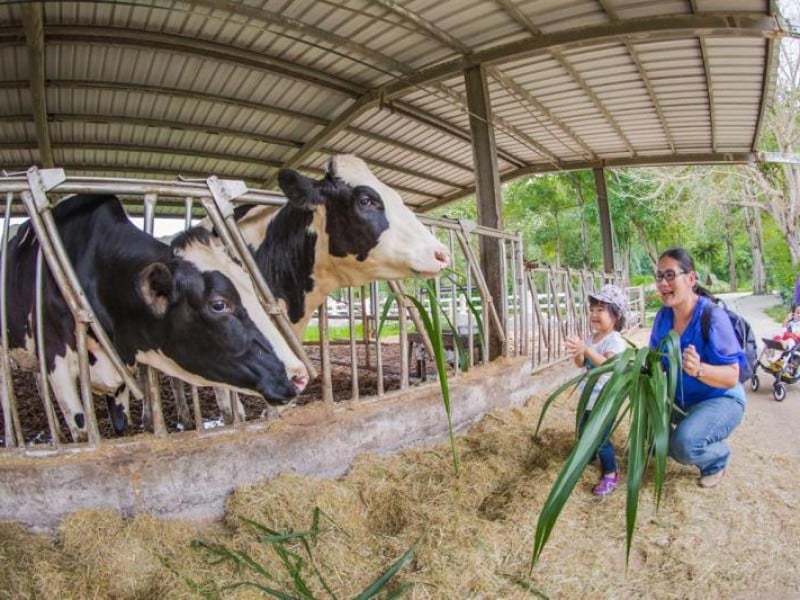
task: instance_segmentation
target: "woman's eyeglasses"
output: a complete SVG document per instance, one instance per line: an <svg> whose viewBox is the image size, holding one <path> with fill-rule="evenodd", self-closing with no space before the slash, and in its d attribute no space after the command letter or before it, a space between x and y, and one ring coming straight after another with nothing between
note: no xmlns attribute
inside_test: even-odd
<svg viewBox="0 0 800 600"><path fill-rule="evenodd" d="M656 282L660 282L665 279L668 282L672 282L677 276L688 273L685 271L681 271L667 270L665 271L658 271L654 274Z"/></svg>

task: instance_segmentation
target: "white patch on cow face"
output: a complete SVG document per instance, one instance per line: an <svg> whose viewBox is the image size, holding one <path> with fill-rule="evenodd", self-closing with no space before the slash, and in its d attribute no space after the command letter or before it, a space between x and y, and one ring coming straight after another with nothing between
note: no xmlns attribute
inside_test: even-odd
<svg viewBox="0 0 800 600"><path fill-rule="evenodd" d="M358 263L363 274L363 283L376 279L397 279L415 276L430 277L437 274L450 263L449 250L429 232L403 202L398 193L383 183L373 174L362 160L352 155L339 155L332 158L330 166L332 174L351 186L370 186L381 196L389 226L379 237L377 246L370 251L366 260Z"/></svg>
<svg viewBox="0 0 800 600"><path fill-rule="evenodd" d="M276 355L285 366L288 379L293 380L299 393L305 386L309 378L307 370L302 362L293 352L259 301L255 286L244 268L232 259L219 238L212 238L211 246L198 242L191 243L176 253L189 262L193 263L200 271L217 271L228 277L235 287L248 314L259 330L271 344ZM193 383L192 379L176 372L171 374ZM213 383L205 382L196 385L212 385ZM255 393L251 389L247 393ZM224 385L219 382L213 384Z"/></svg>
<svg viewBox="0 0 800 600"><path fill-rule="evenodd" d="M90 378L93 392L99 394L103 394L114 393L125 382L117 371L108 355L99 344L97 341L90 337L87 340L87 348L94 358L94 363L90 365Z"/></svg>

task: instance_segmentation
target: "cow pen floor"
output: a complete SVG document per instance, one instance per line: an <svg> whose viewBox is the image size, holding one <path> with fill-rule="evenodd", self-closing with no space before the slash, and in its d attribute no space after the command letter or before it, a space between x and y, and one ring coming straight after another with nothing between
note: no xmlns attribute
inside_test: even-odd
<svg viewBox="0 0 800 600"><path fill-rule="evenodd" d="M47 444L49 440L47 421L33 372L13 370L12 378L20 419L26 444ZM352 389L349 345L331 344L330 348L332 367L333 399L337 402L351 399ZM357 348L358 360L359 397L376 396L378 391L378 379L375 364L375 348L371 345L369 363L364 346L360 343ZM381 345L384 393L400 389L400 343L390 341ZM180 422L168 377L161 376L160 387L164 416L168 431L181 431L184 427ZM205 428L222 425L213 389L203 387L199 389L200 406ZM267 402L257 396L240 395L247 421L267 418ZM100 433L103 438L115 438L105 400L95 397L95 406ZM300 405L322 400L322 385L320 376L312 380L296 402ZM131 401L131 418L134 425L125 435L134 436L143 431L141 402ZM320 370L319 345L305 347L316 368ZM70 434L56 406L62 440L70 441ZM4 419L0 410L0 447L3 443ZM433 361L428 361L426 365L429 378L434 376ZM185 386L186 396L190 399L188 386ZM412 377L411 386L416 380Z"/></svg>
<svg viewBox="0 0 800 600"><path fill-rule="evenodd" d="M798 456L794 438L778 446L763 443L777 427L798 415L800 396L792 390L785 403L775 403L767 392L753 395L747 419L732 438L734 462L722 485L710 490L698 488L696 471L669 461L662 505L656 513L650 477L646 479L629 568L625 566L625 488L600 501L589 492L597 476L596 467L587 468L556 527L539 565L530 574L530 559L537 515L559 468L572 447L575 397L560 400L551 408L539 439L532 438L543 396L531 398L526 407L493 411L458 441L462 472L455 476L448 444L410 449L393 456L361 455L346 476L333 480L286 473L274 479L240 487L227 499L224 520L213 524L161 519L147 513L128 518L108 510L81 511L69 517L51 535L34 535L18 524L0 522L0 587L13 597L150 598L187 599L197 597L182 577L190 578L225 597L243 599L264 597L245 587L221 591L224 586L250 579L277 588L292 590L292 582L269 545L258 542L263 533L247 525L247 519L282 532L309 530L315 509L322 511L321 533L311 546L315 564L338 597L354 597L414 543L418 543L413 559L399 572L397 584L408 584L410 600L514 598L797 598L800 591L800 522L797 518ZM191 541L195 540L244 552L277 577L270 581L214 558ZM307 568L302 573L316 597L326 594ZM290 549L306 557L298 541ZM158 558L163 557L181 576L172 572Z"/></svg>

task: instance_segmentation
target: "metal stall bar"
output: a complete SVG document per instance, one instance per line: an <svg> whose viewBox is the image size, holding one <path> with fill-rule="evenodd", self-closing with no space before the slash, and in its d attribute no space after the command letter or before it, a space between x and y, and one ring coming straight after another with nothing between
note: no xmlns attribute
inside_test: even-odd
<svg viewBox="0 0 800 600"><path fill-rule="evenodd" d="M375 365L377 376L377 396L383 396L385 392L384 383L383 356L381 342L377 324L380 313L379 299L379 286L377 281L370 282L370 297L372 309L372 317L373 329L375 333L376 348L375 353ZM364 345L368 347L368 342Z"/></svg>
<svg viewBox="0 0 800 600"><path fill-rule="evenodd" d="M201 432L204 430L203 426L202 413L200 403L198 386L189 383L190 394L192 399L192 408L194 423L196 431ZM187 195L184 199L184 208L185 212L184 219L184 230L186 231L192 227L193 198ZM183 392L183 384L178 380L173 377L173 381L181 387L180 391ZM178 395L176 395L176 400L178 399Z"/></svg>
<svg viewBox="0 0 800 600"><path fill-rule="evenodd" d="M552 267L548 267L547 274L547 333L548 363L554 358L558 351L556 347L558 343L556 327L557 317L558 319L557 292L554 280L554 276Z"/></svg>
<svg viewBox="0 0 800 600"><path fill-rule="evenodd" d="M517 292L520 304L520 332L521 338L520 351L523 356L528 356L530 350L529 329L529 316L527 298L525 291L524 266L524 251L522 235L518 232L518 236L514 243L517 261L516 264L517 288Z"/></svg>
<svg viewBox="0 0 800 600"><path fill-rule="evenodd" d="M367 286L362 284L359 288L359 298L362 327L361 340L365 350L365 364L368 369L371 365L371 355L369 343L370 341L369 335L370 331L370 314L367 308ZM369 301L370 307L374 307L373 299L370 295ZM371 309L374 315L375 311ZM347 303L352 306L350 302Z"/></svg>
<svg viewBox="0 0 800 600"><path fill-rule="evenodd" d="M499 262L501 289L501 296L503 299L504 306L500 307L500 314L505 316L499 319L499 325L504 337L504 348L503 355L507 357L513 356L512 349L513 339L509 340L509 333L508 329L509 321L509 312L508 275L508 265L504 238L498 237L496 241L498 247L497 254L500 260Z"/></svg>
<svg viewBox="0 0 800 600"><path fill-rule="evenodd" d="M13 199L13 193L7 192L6 199L5 216L3 230L2 254L0 258L0 321L2 345L0 349L0 360L2 371L3 384L0 388L4 421L4 445L9 448L23 443L23 437L21 425L16 405L16 399L13 386L8 349L8 327L6 297L7 265L7 254L9 231L9 218L11 214Z"/></svg>
<svg viewBox="0 0 800 600"><path fill-rule="evenodd" d="M354 296L352 287L347 287L348 314L349 338L351 381L351 399L357 400L359 396L358 367L358 357L356 343L356 330L355 317L353 307ZM365 311L362 307L362 329L367 325ZM363 287L361 296L363 301Z"/></svg>
<svg viewBox="0 0 800 600"><path fill-rule="evenodd" d="M532 362L536 366L542 362L543 350L546 343L547 335L544 326L542 311L539 301L538 292L534 277L534 272L529 271L527 275L528 285L532 301L533 315L534 322L532 327L536 342L536 346L535 350L531 352Z"/></svg>
<svg viewBox="0 0 800 600"><path fill-rule="evenodd" d="M416 308L412 303L405 303L417 331L420 335L426 350L432 358L434 355L433 346ZM394 294L399 298L405 296L405 292L401 281L388 281L387 283Z"/></svg>
<svg viewBox="0 0 800 600"><path fill-rule="evenodd" d="M92 309L81 288L70 261L63 249L58 231L50 211L51 206L45 193L57 186L66 178L63 169L38 170L35 166L27 171L28 190L23 190L20 195L29 215L31 224L36 234L51 273L74 316L87 319L98 341L127 387L136 399L141 400L143 394L137 382L122 362L106 333L95 317Z"/></svg>
<svg viewBox="0 0 800 600"><path fill-rule="evenodd" d="M453 378L458 378L460 371L460 355L459 344L455 342L455 336L461 337L461 332L458 320L459 313L458 300L457 278L452 276L450 288L450 316L453 329L454 340L453 347L453 358L455 367L453 373ZM448 239L448 248L451 256L455 262L453 230L446 230ZM465 353L464 360L471 352L470 340L467 339L467 344L465 348Z"/></svg>
<svg viewBox="0 0 800 600"><path fill-rule="evenodd" d="M320 351L322 390L322 399L325 404L332 404L334 400L332 386L332 371L330 347L329 334L329 322L327 306L327 302L323 302L318 311L318 315L320 339Z"/></svg>
<svg viewBox="0 0 800 600"><path fill-rule="evenodd" d="M152 426L154 435L159 438L167 436L167 431L161 399L160 386L160 375L157 370L149 366L144 366L146 389L146 393L143 402L143 415L142 419L146 426ZM152 192L144 194L144 232L151 236L154 235L155 210L159 196Z"/></svg>
<svg viewBox="0 0 800 600"><path fill-rule="evenodd" d="M287 316L280 308L258 267L244 239L235 222L232 199L240 197L248 190L243 182L236 180L221 180L214 176L207 178L207 185L212 197L203 197L201 200L218 234L229 249L237 251L237 258L245 265L259 292L265 301L268 313L273 316L280 331L292 350L305 365L310 378L317 377L317 372L300 341L297 337Z"/></svg>
<svg viewBox="0 0 800 600"><path fill-rule="evenodd" d="M51 273L72 313L75 321L78 350L79 371L81 375L81 394L86 412L87 428L90 444L96 444L99 439L89 379L88 354L79 350L86 347L86 329L78 323L90 326L102 348L132 394L138 399L142 399L142 393L138 385L123 364L111 342L95 316L93 310L82 289L69 259L64 250L51 211L52 207L45 193L66 179L62 169L52 169L40 171L34 166L27 171L28 189L21 192L21 197L30 218L30 222L35 232Z"/></svg>
<svg viewBox="0 0 800 600"><path fill-rule="evenodd" d="M474 278L479 290L484 308L484 312L490 316L493 324L498 330L498 334L504 344L506 341L504 328L497 312L480 268L468 240L468 235L472 232L468 222L461 220L462 230L455 232L459 241L468 263L469 269ZM489 331L489 319L484 318L484 343L488 343ZM484 352L484 363L488 353Z"/></svg>
<svg viewBox="0 0 800 600"><path fill-rule="evenodd" d="M405 297L400 294L395 293L395 300L397 304L398 312L399 335L400 353L400 389L405 391L409 386L409 344L407 326L407 305ZM391 289L391 281L389 286Z"/></svg>
<svg viewBox="0 0 800 600"><path fill-rule="evenodd" d="M41 393L53 447L58 449L60 442L60 437L46 370L45 348L44 329L37 325L43 323L43 272L43 253L39 252L36 259L35 292L36 336L37 354ZM3 290L3 296L5 299L5 291Z"/></svg>

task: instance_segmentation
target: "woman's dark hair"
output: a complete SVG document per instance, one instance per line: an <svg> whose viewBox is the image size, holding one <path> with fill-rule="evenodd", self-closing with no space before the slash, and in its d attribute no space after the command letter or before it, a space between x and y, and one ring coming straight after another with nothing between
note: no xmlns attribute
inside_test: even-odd
<svg viewBox="0 0 800 600"><path fill-rule="evenodd" d="M625 317L620 309L616 305L600 301L592 297L589 297L589 302L590 306L600 305L602 304L615 320L614 330L620 333L623 329L625 324Z"/></svg>
<svg viewBox="0 0 800 600"><path fill-rule="evenodd" d="M693 259L688 251L681 247L672 247L662 252L659 257L659 261L663 258L671 258L679 263L682 270L686 272L695 271L695 267ZM694 284L693 291L699 295L715 299L715 297L710 291L696 283Z"/></svg>

